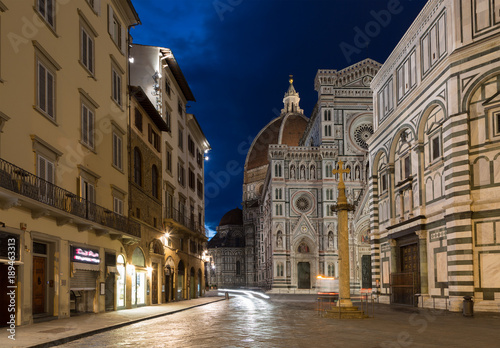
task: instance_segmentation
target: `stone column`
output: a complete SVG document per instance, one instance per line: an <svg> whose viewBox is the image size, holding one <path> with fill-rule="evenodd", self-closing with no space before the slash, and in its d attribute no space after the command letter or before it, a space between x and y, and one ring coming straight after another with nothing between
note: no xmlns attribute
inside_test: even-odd
<svg viewBox="0 0 500 348"><path fill-rule="evenodd" d="M428 273L427 250L427 231L422 230L415 233L419 236L419 250L420 272L420 283L421 287L420 294L428 294Z"/></svg>
<svg viewBox="0 0 500 348"><path fill-rule="evenodd" d="M339 296L338 307L352 307L352 303L350 297L350 273L349 260L350 256L349 252L348 213L349 210L353 210L353 206L347 203L347 198L345 192L345 185L342 178L343 173L349 172L349 169L343 169L343 161L338 161L339 169L332 171L333 175L339 173L338 196L337 204L336 208L338 216L338 227L339 265Z"/></svg>
<svg viewBox="0 0 500 348"><path fill-rule="evenodd" d="M404 191L402 190L399 192L400 194L399 198L400 202L400 215L399 222L404 221L404 213L405 209L404 204Z"/></svg>
<svg viewBox="0 0 500 348"><path fill-rule="evenodd" d="M412 185L410 185L409 192L409 218L413 217L413 210L414 206L413 201L413 190Z"/></svg>

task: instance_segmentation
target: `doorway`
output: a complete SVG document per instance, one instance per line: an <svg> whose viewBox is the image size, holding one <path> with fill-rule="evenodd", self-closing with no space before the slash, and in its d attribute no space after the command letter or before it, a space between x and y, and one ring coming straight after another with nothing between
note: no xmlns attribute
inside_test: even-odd
<svg viewBox="0 0 500 348"><path fill-rule="evenodd" d="M420 285L419 252L418 243L409 242L408 244L399 246L398 263L398 267L399 273L395 273L391 274L392 300L393 303L412 305L416 305L415 294L420 293Z"/></svg>
<svg viewBox="0 0 500 348"><path fill-rule="evenodd" d="M371 255L363 255L362 258L362 288L365 289L371 289L372 287L372 282L371 261Z"/></svg>
<svg viewBox="0 0 500 348"><path fill-rule="evenodd" d="M308 262L299 262L298 265L298 288L301 289L310 289L310 263Z"/></svg>
<svg viewBox="0 0 500 348"><path fill-rule="evenodd" d="M33 314L40 314L45 313L46 289L46 258L38 256L33 256Z"/></svg>
<svg viewBox="0 0 500 348"><path fill-rule="evenodd" d="M152 304L158 304L158 265L157 263L153 263L152 276L152 288L151 286L152 292Z"/></svg>

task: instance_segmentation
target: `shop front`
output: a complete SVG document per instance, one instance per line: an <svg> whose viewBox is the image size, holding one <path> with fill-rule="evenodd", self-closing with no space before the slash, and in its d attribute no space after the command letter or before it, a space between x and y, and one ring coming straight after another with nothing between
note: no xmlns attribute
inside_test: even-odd
<svg viewBox="0 0 500 348"><path fill-rule="evenodd" d="M126 292L126 263L123 255L118 255L116 265L117 272L116 283L116 303L117 309L124 309L126 305L126 298L125 300Z"/></svg>
<svg viewBox="0 0 500 348"><path fill-rule="evenodd" d="M98 250L85 247L71 246L70 251L71 268L70 289L70 311L71 315L87 312L98 312L96 297L97 280L99 276L101 258Z"/></svg>
<svg viewBox="0 0 500 348"><path fill-rule="evenodd" d="M147 290L147 271L146 267L144 254L140 248L136 248L133 253L132 260L132 265L133 265L131 273L132 281L131 298L131 302L132 306L142 306L146 305Z"/></svg>

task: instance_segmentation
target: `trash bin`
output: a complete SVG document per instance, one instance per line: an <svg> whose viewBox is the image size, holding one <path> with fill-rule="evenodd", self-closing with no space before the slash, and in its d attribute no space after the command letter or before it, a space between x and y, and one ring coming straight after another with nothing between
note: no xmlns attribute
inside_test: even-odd
<svg viewBox="0 0 500 348"><path fill-rule="evenodd" d="M473 316L473 307L474 303L471 296L464 296L463 305L463 315L467 317L469 317Z"/></svg>

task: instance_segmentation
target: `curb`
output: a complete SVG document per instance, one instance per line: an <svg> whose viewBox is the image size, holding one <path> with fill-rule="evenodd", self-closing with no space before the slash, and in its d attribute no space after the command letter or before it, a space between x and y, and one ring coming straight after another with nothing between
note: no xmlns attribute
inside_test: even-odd
<svg viewBox="0 0 500 348"><path fill-rule="evenodd" d="M137 323L143 321L157 318L177 313L198 307L225 300L225 298L221 298L221 299L184 308L147 317L137 319L113 325L99 329L86 332L51 341L40 344L29 346L31 348L44 348L56 346L73 341L86 337L120 328L129 325Z"/></svg>

